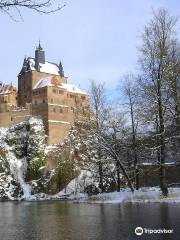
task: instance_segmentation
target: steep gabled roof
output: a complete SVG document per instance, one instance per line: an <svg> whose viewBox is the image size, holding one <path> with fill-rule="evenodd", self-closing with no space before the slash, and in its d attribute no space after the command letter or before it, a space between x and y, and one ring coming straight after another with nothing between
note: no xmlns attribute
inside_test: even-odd
<svg viewBox="0 0 180 240"><path fill-rule="evenodd" d="M59 68L57 64L46 61L45 63L39 63L39 71L42 72L55 75L60 75L59 70ZM24 61L22 69L20 73L21 74L25 72L31 71L35 71L36 70L35 65L35 59L30 57L28 58Z"/></svg>
<svg viewBox="0 0 180 240"><path fill-rule="evenodd" d="M40 72L48 73L51 74L60 75L59 72L59 68L57 64L48 62L47 60L43 65L43 63L39 63L40 67ZM27 62L28 60L29 70L36 70L35 67L35 62L34 58L29 58L28 57Z"/></svg>

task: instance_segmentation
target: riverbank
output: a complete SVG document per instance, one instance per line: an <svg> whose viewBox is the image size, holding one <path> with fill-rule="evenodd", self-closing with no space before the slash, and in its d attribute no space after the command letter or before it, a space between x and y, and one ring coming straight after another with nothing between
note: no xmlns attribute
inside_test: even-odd
<svg viewBox="0 0 180 240"><path fill-rule="evenodd" d="M160 187L144 187L134 191L134 193L133 193L128 189L123 189L119 192L102 193L100 194L88 196L87 194L81 193L75 193L73 189L68 189L60 191L59 193L54 195L50 195L42 193L37 193L39 194L32 195L25 199L21 199L19 200L30 201L38 201L49 200L70 201L78 203L113 203L111 204L120 203L180 203L180 188L176 187L173 187L169 188L169 192L168 197L163 197L159 188Z"/></svg>
<svg viewBox="0 0 180 240"><path fill-rule="evenodd" d="M65 198L71 200L84 203L121 203L125 202L140 203L157 202L161 203L163 202L167 202L176 203L174 202L180 203L180 188L169 188L169 193L168 197L164 198L161 193L160 189L157 187L147 188L149 187L145 187L138 190L137 190L133 193L128 189L123 189L119 192L115 192L105 193L89 196L85 194L66 194L62 191L58 194L52 196L52 199L61 199Z"/></svg>

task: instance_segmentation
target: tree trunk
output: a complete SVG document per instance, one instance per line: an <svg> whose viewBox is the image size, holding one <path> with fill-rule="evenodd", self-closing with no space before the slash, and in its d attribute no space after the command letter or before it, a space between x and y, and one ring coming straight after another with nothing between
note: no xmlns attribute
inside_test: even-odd
<svg viewBox="0 0 180 240"><path fill-rule="evenodd" d="M121 184L120 177L120 170L119 161L116 161L116 165L117 179L117 192L120 192L120 182Z"/></svg>
<svg viewBox="0 0 180 240"><path fill-rule="evenodd" d="M126 171L124 167L121 163L120 160L117 159L119 163L120 169L121 167L122 172L126 179L129 187L131 190L133 194L134 190L134 189L132 184Z"/></svg>
<svg viewBox="0 0 180 240"><path fill-rule="evenodd" d="M99 170L98 168L99 172L99 186L102 192L104 192L103 179L103 175L102 164L100 160L98 163Z"/></svg>
<svg viewBox="0 0 180 240"><path fill-rule="evenodd" d="M139 175L138 162L137 153L136 138L135 124L134 120L134 116L133 105L132 101L131 96L129 96L130 104L131 112L131 116L132 132L132 145L134 158L134 162L135 176L135 182L136 190L140 189L139 188Z"/></svg>
<svg viewBox="0 0 180 240"><path fill-rule="evenodd" d="M139 188L139 168L137 164L136 163L135 174L135 178L136 186L136 190L140 189Z"/></svg>
<svg viewBox="0 0 180 240"><path fill-rule="evenodd" d="M159 122L159 126L160 142L159 140L160 146L160 165L160 173L159 171L160 177L160 187L163 195L166 196L168 195L168 189L166 181L165 172L165 150L164 133L164 126L163 109L162 105L161 88L161 82L160 78L158 78L157 85L158 102L158 106Z"/></svg>

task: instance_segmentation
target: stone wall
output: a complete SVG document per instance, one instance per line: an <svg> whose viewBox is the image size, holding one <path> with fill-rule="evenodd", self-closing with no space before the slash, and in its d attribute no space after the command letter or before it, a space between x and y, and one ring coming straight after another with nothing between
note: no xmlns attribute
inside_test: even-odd
<svg viewBox="0 0 180 240"><path fill-rule="evenodd" d="M48 126L49 129L48 144L56 144L63 141L64 138L68 135L70 127L71 127L70 123L63 122L59 121L60 122L56 121L49 121Z"/></svg>
<svg viewBox="0 0 180 240"><path fill-rule="evenodd" d="M141 165L140 168L140 185L141 187L148 186L155 186L159 185L159 166L157 165ZM180 183L180 163L179 165L167 164L166 167L166 179L168 184L176 183Z"/></svg>
<svg viewBox="0 0 180 240"><path fill-rule="evenodd" d="M0 115L0 127L6 127L11 126L13 125L21 122L28 119L31 115L32 117L31 105L27 103L26 108L11 108L9 107L6 112L1 112Z"/></svg>

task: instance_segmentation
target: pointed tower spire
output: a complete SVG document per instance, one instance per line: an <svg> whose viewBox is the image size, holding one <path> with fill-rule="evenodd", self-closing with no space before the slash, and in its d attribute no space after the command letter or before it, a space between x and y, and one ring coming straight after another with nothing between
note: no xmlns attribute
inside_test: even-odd
<svg viewBox="0 0 180 240"><path fill-rule="evenodd" d="M39 38L39 43L37 49L37 50L41 50L40 51L44 49L42 48L40 39Z"/></svg>
<svg viewBox="0 0 180 240"><path fill-rule="evenodd" d="M20 75L27 71L27 64L28 62L26 57L25 55L23 62L22 68L19 74Z"/></svg>
<svg viewBox="0 0 180 240"><path fill-rule="evenodd" d="M26 66L27 62L27 60L26 56L24 57L23 66Z"/></svg>
<svg viewBox="0 0 180 240"><path fill-rule="evenodd" d="M64 77L64 71L63 66L61 61L60 60L59 67L59 73L61 77Z"/></svg>

